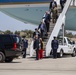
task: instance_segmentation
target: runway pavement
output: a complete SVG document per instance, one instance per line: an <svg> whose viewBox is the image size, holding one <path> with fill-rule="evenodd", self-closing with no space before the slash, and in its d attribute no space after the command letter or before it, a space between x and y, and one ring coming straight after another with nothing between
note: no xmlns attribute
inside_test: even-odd
<svg viewBox="0 0 76 75"><path fill-rule="evenodd" d="M51 58L44 58L40 60L36 61L38 60L35 60L35 58L32 58L28 57L24 59L20 57L19 59L14 59L12 63L0 63L0 75L76 75L76 57L66 56L63 58L59 58L55 59Z"/></svg>

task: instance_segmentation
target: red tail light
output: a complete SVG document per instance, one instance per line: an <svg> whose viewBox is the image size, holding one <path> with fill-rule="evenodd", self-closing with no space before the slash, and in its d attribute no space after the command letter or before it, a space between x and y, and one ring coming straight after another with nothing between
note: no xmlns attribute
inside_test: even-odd
<svg viewBox="0 0 76 75"><path fill-rule="evenodd" d="M15 42L13 45L13 50L16 50L16 46L17 47Z"/></svg>

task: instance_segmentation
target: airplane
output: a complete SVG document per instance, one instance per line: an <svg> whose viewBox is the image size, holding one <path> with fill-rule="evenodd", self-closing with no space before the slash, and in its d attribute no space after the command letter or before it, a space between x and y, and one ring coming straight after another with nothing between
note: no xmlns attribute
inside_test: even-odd
<svg viewBox="0 0 76 75"><path fill-rule="evenodd" d="M31 23L35 25L39 25L40 21L42 18L42 17L45 12L45 11L49 10L49 4L51 0L0 0L0 11L8 15L9 16L10 16L19 20L25 23ZM76 24L75 26L76 21L75 23L76 13L76 7L69 7L67 14L66 12L66 16L65 29L68 30L76 30ZM54 0L57 1L58 4L59 0L58 0Z"/></svg>

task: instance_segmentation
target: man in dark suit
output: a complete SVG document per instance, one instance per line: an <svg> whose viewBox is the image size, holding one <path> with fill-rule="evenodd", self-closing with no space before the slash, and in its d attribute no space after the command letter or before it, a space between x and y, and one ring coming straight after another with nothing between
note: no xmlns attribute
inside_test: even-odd
<svg viewBox="0 0 76 75"><path fill-rule="evenodd" d="M36 35L34 40L33 47L36 51L36 60L39 60L39 40L37 35Z"/></svg>
<svg viewBox="0 0 76 75"><path fill-rule="evenodd" d="M58 45L58 41L56 37L55 36L51 43L51 47L53 51L53 58L57 58L57 53Z"/></svg>
<svg viewBox="0 0 76 75"><path fill-rule="evenodd" d="M64 5L66 2L66 0L60 0L61 10L63 10L64 6Z"/></svg>

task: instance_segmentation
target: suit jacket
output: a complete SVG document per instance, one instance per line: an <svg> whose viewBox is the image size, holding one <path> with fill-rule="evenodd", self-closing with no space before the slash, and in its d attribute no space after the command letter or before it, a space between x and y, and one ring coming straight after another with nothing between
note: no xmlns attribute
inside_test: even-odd
<svg viewBox="0 0 76 75"><path fill-rule="evenodd" d="M33 49L35 49L39 50L39 39L35 39L33 45Z"/></svg>
<svg viewBox="0 0 76 75"><path fill-rule="evenodd" d="M24 48L27 48L28 46L28 40L24 40L23 38L22 42L23 40L23 44Z"/></svg>
<svg viewBox="0 0 76 75"><path fill-rule="evenodd" d="M55 49L59 49L58 48L59 45L57 40L52 40L51 46L53 50Z"/></svg>
<svg viewBox="0 0 76 75"><path fill-rule="evenodd" d="M45 23L49 23L51 18L49 13L48 15L47 13L47 16L45 18Z"/></svg>

